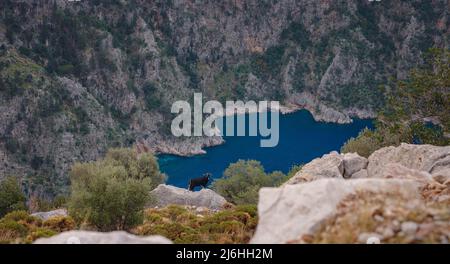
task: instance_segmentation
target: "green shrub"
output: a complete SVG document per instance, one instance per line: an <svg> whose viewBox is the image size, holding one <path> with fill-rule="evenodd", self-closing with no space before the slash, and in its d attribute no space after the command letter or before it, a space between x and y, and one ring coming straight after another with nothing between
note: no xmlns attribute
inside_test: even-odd
<svg viewBox="0 0 450 264"><path fill-rule="evenodd" d="M45 228L37 228L37 229L31 232L26 238L25 242L31 242L40 238L44 238L53 236L57 234L57 232L56 231Z"/></svg>
<svg viewBox="0 0 450 264"><path fill-rule="evenodd" d="M17 236L23 236L27 234L28 230L26 225L15 221L9 220L4 220L0 222L0 233L2 233L6 231L10 231L11 232Z"/></svg>
<svg viewBox="0 0 450 264"><path fill-rule="evenodd" d="M62 208L66 208L67 201L67 197L63 195L57 195L55 198L51 199L43 198L36 196L32 195L29 199L28 202L28 206L30 210L30 211L34 212L43 211L50 211Z"/></svg>
<svg viewBox="0 0 450 264"><path fill-rule="evenodd" d="M373 136L374 132L366 128L362 131L359 134L356 138L350 138L341 148L341 153L358 153L359 155L367 158L372 153L381 147L382 147L382 143L378 139Z"/></svg>
<svg viewBox="0 0 450 264"><path fill-rule="evenodd" d="M94 162L81 164L82 163L75 164L72 168L70 174L72 186L72 192L69 203L69 211L76 221L83 221L103 231L127 229L142 222L143 210L145 205L150 200L149 191L164 180L164 175L159 172L159 168L155 158L150 154L146 154L138 155L135 151L128 149L112 149L106 155L105 159Z"/></svg>
<svg viewBox="0 0 450 264"><path fill-rule="evenodd" d="M2 217L9 212L16 210L21 210L26 208L25 203L26 199L16 178L12 177L9 177L0 182L0 217Z"/></svg>
<svg viewBox="0 0 450 264"><path fill-rule="evenodd" d="M74 220L70 217L54 217L44 221L36 217L30 215L24 211L13 211L4 216L0 221L0 243L31 243L35 240L42 237L49 237L61 232L72 230L76 228Z"/></svg>
<svg viewBox="0 0 450 264"><path fill-rule="evenodd" d="M226 200L235 204L256 204L258 200L258 192L261 187L271 187L276 186L283 182L287 177L282 173L277 171L270 173L265 173L262 165L258 161L250 160L246 161L240 160L237 162L232 164L226 169L222 178L214 181L212 188L218 193L223 196Z"/></svg>
<svg viewBox="0 0 450 264"><path fill-rule="evenodd" d="M74 65L70 64L63 64L65 65L61 65L57 67L57 73L62 75L71 74L74 70Z"/></svg>
<svg viewBox="0 0 450 264"><path fill-rule="evenodd" d="M39 218L29 215L29 213L25 211L13 211L4 216L1 220L2 221L11 221L20 222L28 224L31 224L40 225L42 222Z"/></svg>
<svg viewBox="0 0 450 264"><path fill-rule="evenodd" d="M127 178L138 179L138 180L145 179L150 179L151 183L151 188L155 188L161 183L165 181L166 175L160 172L158 163L156 159L153 155L149 153L145 153L138 155L134 150L125 148L114 148L109 150L106 156L105 161L112 164L116 166L123 166L127 173Z"/></svg>
<svg viewBox="0 0 450 264"><path fill-rule="evenodd" d="M450 145L450 139L444 135L450 132L450 97L448 94L448 87L450 87L450 66L448 62L450 59L450 50L430 49L426 56L424 65L411 71L409 78L406 80L397 80L392 87L389 87L387 95L387 101L383 109L377 116L376 128L373 132L367 129L361 132L358 137L348 140L341 149L342 152L356 152L361 155L367 157L376 150L382 147L394 145L398 145L402 142L417 144ZM433 117L437 124L432 126L425 121L428 117Z"/></svg>
<svg viewBox="0 0 450 264"><path fill-rule="evenodd" d="M151 82L146 82L142 88L144 95L145 102L147 106L148 109L153 110L160 108L160 107L162 103L161 95L157 88L155 84Z"/></svg>

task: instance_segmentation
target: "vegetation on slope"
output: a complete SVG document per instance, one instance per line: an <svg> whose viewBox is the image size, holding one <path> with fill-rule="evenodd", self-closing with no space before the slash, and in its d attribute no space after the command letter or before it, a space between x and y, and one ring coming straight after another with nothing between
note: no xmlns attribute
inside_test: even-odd
<svg viewBox="0 0 450 264"><path fill-rule="evenodd" d="M161 209L148 209L145 213L144 223L136 227L132 232L139 235L161 235L166 237L177 243L247 243L251 238L256 227L257 222L256 205L251 205L231 206L230 208L216 212L205 209L206 210L199 213L192 208L172 205Z"/></svg>
<svg viewBox="0 0 450 264"><path fill-rule="evenodd" d="M156 160L152 154L146 153L138 155L133 149L111 149L106 155L104 159L94 162L74 165L70 173L71 177L71 186L72 190L69 202L69 212L77 220L102 231L121 230L127 229L139 224L142 220L144 207L150 200L149 192L159 184L163 182L165 178L164 174L160 173L158 165Z"/></svg>
<svg viewBox="0 0 450 264"><path fill-rule="evenodd" d="M295 172L301 169L301 166L294 166L288 174L286 175L279 171L275 171L271 173L266 173L263 167L259 161L251 160L239 160L238 162L230 164L228 168L224 172L222 178L215 180L212 186L212 189L224 197L229 202L240 205L243 204L256 204L258 200L258 193L260 188L265 187L275 187L286 181L295 174Z"/></svg>
<svg viewBox="0 0 450 264"><path fill-rule="evenodd" d="M61 232L72 230L76 227L75 221L70 217L56 217L50 218L44 221L36 217L31 216L25 211L14 211L9 213L0 220L0 244L7 243L30 243L39 238L44 237L49 237Z"/></svg>
<svg viewBox="0 0 450 264"><path fill-rule="evenodd" d="M26 198L21 189L20 185L15 177L9 177L0 182L0 217L2 217L8 213L15 210L22 210L26 208L25 202Z"/></svg>
<svg viewBox="0 0 450 264"><path fill-rule="evenodd" d="M436 49L431 49L425 58L425 63L420 67L413 70L407 80L397 80L392 87L386 87L387 101L383 109L378 115L376 122L376 129L372 131L366 129L359 134L357 138L350 139L341 149L342 152L356 152L361 155L367 157L373 152L381 147L393 145L398 145L402 142L421 144L444 145L450 145L450 50Z"/></svg>

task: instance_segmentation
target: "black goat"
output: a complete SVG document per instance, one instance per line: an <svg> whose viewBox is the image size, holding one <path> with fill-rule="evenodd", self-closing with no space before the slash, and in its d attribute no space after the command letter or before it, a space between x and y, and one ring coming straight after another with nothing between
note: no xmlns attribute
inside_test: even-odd
<svg viewBox="0 0 450 264"><path fill-rule="evenodd" d="M196 186L201 186L205 189L210 179L211 174L210 173L206 173L201 177L190 179L189 184L189 190L192 191L193 191Z"/></svg>

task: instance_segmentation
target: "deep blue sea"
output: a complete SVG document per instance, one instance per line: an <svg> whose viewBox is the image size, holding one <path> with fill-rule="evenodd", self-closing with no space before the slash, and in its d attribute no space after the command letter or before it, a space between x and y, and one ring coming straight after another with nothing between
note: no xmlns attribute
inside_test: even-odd
<svg viewBox="0 0 450 264"><path fill-rule="evenodd" d="M366 127L373 128L372 120L362 120L356 119L350 124L340 124L316 122L308 111L304 110L280 116L279 129L280 134L278 146L271 148L260 148L260 137L242 136L225 137L225 144L205 149L208 153L189 157L182 157L171 155L157 155L161 171L168 175L167 183L176 186L186 188L190 178L198 177L207 172L213 173L213 178L220 178L228 165L242 159L252 159L260 161L267 172L279 170L285 173L294 165L308 162L315 158L334 150L339 151L340 147L350 138L355 136Z"/></svg>

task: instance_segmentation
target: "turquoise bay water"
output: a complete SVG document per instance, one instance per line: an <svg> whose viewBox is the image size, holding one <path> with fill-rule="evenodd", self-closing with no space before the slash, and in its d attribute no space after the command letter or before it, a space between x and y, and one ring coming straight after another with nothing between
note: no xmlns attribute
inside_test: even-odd
<svg viewBox="0 0 450 264"><path fill-rule="evenodd" d="M228 165L242 159L252 159L260 161L267 172L279 170L285 173L294 165L308 162L317 157L334 150L339 151L340 147L351 137L355 136L366 127L372 128L372 120L360 120L356 119L353 123L345 125L320 122L316 122L308 111L303 110L294 113L280 116L280 131L279 144L272 148L260 148L260 137L243 136L225 137L225 144L205 149L208 153L189 157L182 157L164 154L158 156L161 171L168 175L168 184L180 187L186 188L190 178L198 177L207 172L213 173L213 178L220 178Z"/></svg>

